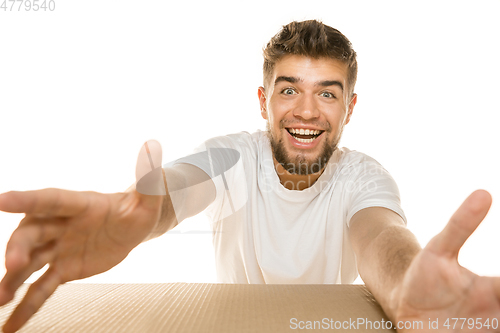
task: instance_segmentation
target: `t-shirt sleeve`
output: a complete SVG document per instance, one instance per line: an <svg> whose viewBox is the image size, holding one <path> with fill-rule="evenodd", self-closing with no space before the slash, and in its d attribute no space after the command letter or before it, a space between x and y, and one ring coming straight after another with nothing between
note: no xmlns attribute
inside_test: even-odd
<svg viewBox="0 0 500 333"><path fill-rule="evenodd" d="M354 168L353 177L350 179L348 191L347 190L348 201L346 213L347 217L346 221L348 226L353 215L362 209L370 207L383 207L392 210L401 216L405 224L407 223L405 215L401 207L400 195L398 187L395 181L388 171L383 168L379 163L373 160L369 160L358 164Z"/></svg>

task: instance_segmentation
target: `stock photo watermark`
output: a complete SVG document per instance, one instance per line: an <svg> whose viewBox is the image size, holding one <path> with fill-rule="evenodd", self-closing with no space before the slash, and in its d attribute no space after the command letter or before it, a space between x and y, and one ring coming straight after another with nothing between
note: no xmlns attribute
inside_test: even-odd
<svg viewBox="0 0 500 333"><path fill-rule="evenodd" d="M56 7L56 3L55 0L0 0L1 5L0 6L0 11L8 12L12 12L16 11L19 12L23 11L28 12L32 12L45 11L43 12L51 11L55 11Z"/></svg>
<svg viewBox="0 0 500 333"><path fill-rule="evenodd" d="M214 179L220 176L226 192L230 190L228 184L226 174L240 162L240 154L237 150L230 148L210 148L208 150L184 157L173 162L165 163L163 167L168 167L176 163L186 163L191 164L195 161L195 165L200 166L208 175L209 179ZM383 175L387 172L382 168L373 168L361 163L353 167L343 168L337 163L332 163L325 166L328 168L339 168L336 173L336 186L344 186L344 192L375 192L379 186L375 180L363 181L361 177L349 178L342 180L337 179L341 176L345 176L354 172L359 175L370 175L368 176ZM151 172L138 181L137 190L141 193L155 195L162 194L152 185L155 183L150 180L153 176L155 169L159 170L160 168L154 166L151 161ZM263 163L261 168L264 173L274 173L281 174L274 167L273 160L268 163ZM332 184L332 179L318 179L315 186L321 191L325 189ZM260 192L269 192L273 191L272 184L260 184ZM181 190L184 188L169 188L169 191L176 191ZM190 183L189 186L193 186L197 183ZM298 170L301 170L301 166L297 165ZM157 178L161 173L157 172ZM292 188L295 186L291 182ZM205 178L203 181L209 180Z"/></svg>
<svg viewBox="0 0 500 333"><path fill-rule="evenodd" d="M247 174L246 167L243 162L239 151L231 148L212 148L193 154L163 165L155 165L146 144L147 160L147 172L136 182L136 190L140 193L148 195L169 195L176 214L182 210L182 200L188 191L194 191L197 186L209 180L213 181L223 199L220 214L217 218L220 220L236 213L247 203L249 194L247 182L252 175ZM375 193L379 188L379 177L385 177L387 173L382 167L367 166L362 163L344 168L343 163L329 163L325 168L335 168L329 171L332 177L320 178L315 181L313 191L320 193L327 193L332 186L336 186L344 193ZM172 179L167 180L164 169L181 163L194 164L205 172L207 176L189 180L180 183ZM259 168L265 174L271 175L277 172L274 166L274 161L261 161ZM274 193L276 184L270 181L259 182L259 193ZM292 182L288 185L286 181L282 185L288 189L299 190L300 182L296 184ZM298 165L298 170L303 170L302 166ZM351 172L358 176L353 177Z"/></svg>
<svg viewBox="0 0 500 333"><path fill-rule="evenodd" d="M452 331L468 329L470 330L483 328L496 330L499 326L498 318L459 318L433 319L429 318L429 320L425 322L421 320L409 321L399 321L395 323L382 318L379 320L370 320L366 318L350 318L342 321L324 317L321 321L317 320L300 320L296 318L291 318L289 327L294 330L309 330L313 329L330 330L360 330L362 331L399 329L428 331L444 329Z"/></svg>

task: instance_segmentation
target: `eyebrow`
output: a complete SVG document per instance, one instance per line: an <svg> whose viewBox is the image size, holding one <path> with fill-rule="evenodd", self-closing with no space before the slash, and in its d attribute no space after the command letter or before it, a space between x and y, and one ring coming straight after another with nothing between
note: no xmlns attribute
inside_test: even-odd
<svg viewBox="0 0 500 333"><path fill-rule="evenodd" d="M315 83L315 85L319 85L325 87L329 86L333 86L335 85L339 87L343 92L344 90L344 88L342 82L335 80L327 80L325 81L320 81Z"/></svg>
<svg viewBox="0 0 500 333"><path fill-rule="evenodd" d="M314 84L317 86L321 86L325 87L330 86L338 86L343 92L344 88L342 82L335 80L326 80L322 81L319 81ZM296 77L284 76L280 76L275 79L275 85L279 83L280 82L284 81L292 83L303 82L304 80L300 78Z"/></svg>
<svg viewBox="0 0 500 333"><path fill-rule="evenodd" d="M289 83L303 82L303 80L299 78L295 77L283 76L278 76L275 81L275 85L282 81L291 82Z"/></svg>

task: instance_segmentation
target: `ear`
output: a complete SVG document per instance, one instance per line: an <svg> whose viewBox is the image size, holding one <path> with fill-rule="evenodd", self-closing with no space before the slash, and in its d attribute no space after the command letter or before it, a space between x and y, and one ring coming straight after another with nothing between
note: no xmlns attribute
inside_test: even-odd
<svg viewBox="0 0 500 333"><path fill-rule="evenodd" d="M355 104L356 106L357 100L357 94L354 93L351 99L351 101L348 107L348 113L347 115L345 124L348 124L352 115Z"/></svg>
<svg viewBox="0 0 500 333"><path fill-rule="evenodd" d="M260 106L261 111L261 115L263 118L267 120L268 118L268 116L266 107L266 98L264 86L263 88L262 86L258 88L258 95Z"/></svg>

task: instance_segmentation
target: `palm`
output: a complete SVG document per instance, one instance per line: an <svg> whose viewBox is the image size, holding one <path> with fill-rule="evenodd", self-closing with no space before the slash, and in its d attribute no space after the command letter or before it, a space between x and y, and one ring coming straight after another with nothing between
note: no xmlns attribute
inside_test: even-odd
<svg viewBox="0 0 500 333"><path fill-rule="evenodd" d="M152 209L141 202L141 198L134 193L118 193L109 195L92 192L88 192L88 198L92 206L84 212L72 217L67 217L64 222L54 221L59 225L63 224L60 237L52 241L55 255L54 259L51 263L51 268L58 272L62 283L73 280L85 278L108 270L123 260L133 248L139 244L148 234L152 230L157 219L158 209ZM43 223L45 227L51 223L50 219L41 220L33 218L32 223L39 226ZM116 207L120 207L123 213L118 214Z"/></svg>
<svg viewBox="0 0 500 333"><path fill-rule="evenodd" d="M163 197L155 194L165 194L163 179L157 171L161 170L161 148L157 142L150 142L144 145L139 155L136 170L137 185L141 185L141 193L134 191L125 193L103 194L95 192L78 192L55 189L46 189L34 191L4 193L0 197L0 210L27 214L12 235L7 247L5 261L7 272L0 284L0 306L10 301L21 284L34 272L49 264L49 268L30 288L4 327L5 332L15 331L27 321L56 289L62 283L91 276L108 270L123 260L133 248L143 241L153 229L158 221ZM154 148L153 155L148 147ZM152 166L155 172L151 172Z"/></svg>
<svg viewBox="0 0 500 333"><path fill-rule="evenodd" d="M429 329L429 323L438 320L438 329L433 328L431 332L453 332L454 322L456 331L465 331L472 327L475 332L488 317L490 322L494 318L500 319L500 291L498 278L478 276L458 264L457 258L460 247L485 216L490 205L487 197L476 192L459 208L444 231L433 238L425 248L415 257L407 271L403 280L399 295L399 306L396 316L396 320L405 322L422 321L425 329ZM466 318L465 325L463 319L458 321L451 318ZM408 329L401 332L411 332L420 330ZM484 328L484 332L497 330ZM449 326L443 326L448 318Z"/></svg>

